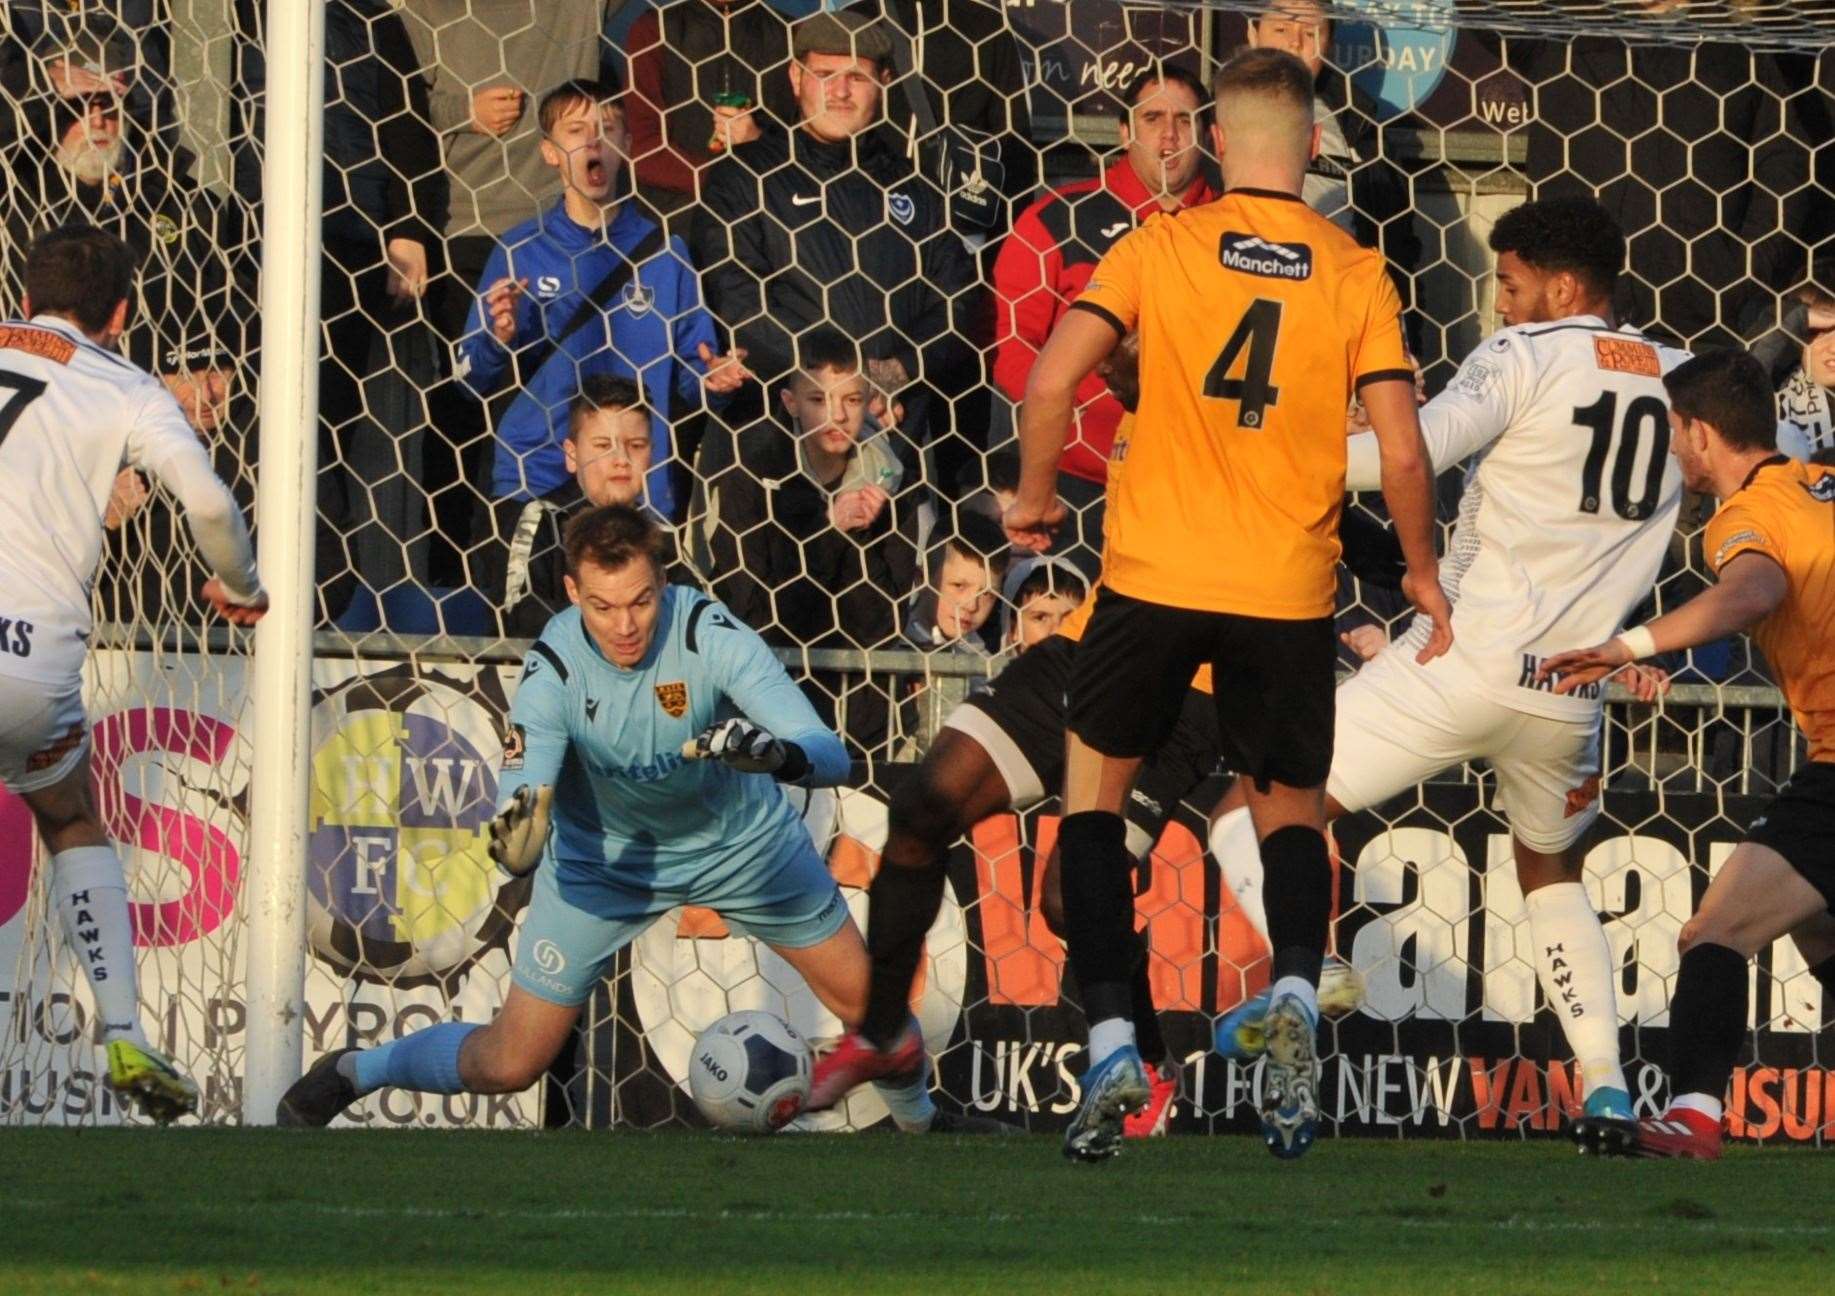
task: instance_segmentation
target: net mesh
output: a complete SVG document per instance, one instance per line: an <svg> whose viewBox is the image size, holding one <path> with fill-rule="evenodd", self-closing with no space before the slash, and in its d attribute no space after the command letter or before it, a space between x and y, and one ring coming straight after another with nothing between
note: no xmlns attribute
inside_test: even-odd
<svg viewBox="0 0 1835 1296"><path fill-rule="evenodd" d="M1013 400L1070 284L1135 217L1103 172L1127 178L1117 96L1148 68L1208 73L1248 39L1318 58L1324 144L1305 197L1390 257L1429 392L1494 325L1487 231L1530 192L1597 194L1631 236L1624 311L1689 343L1754 345L1779 378L1781 429L1804 454L1831 448L1829 397L1804 346L1828 283L1830 72L1835 11L1814 3L1218 5L885 0L887 87L832 88L818 106L840 130L861 101L884 100L870 152L783 145L799 107L789 24L813 4L543 0L333 0L327 10L318 529L306 1059L452 1017L486 1020L502 999L528 888L493 870L484 850L522 646L562 601L558 528L584 495L636 489L672 530L677 577L705 584L768 637L859 762L853 787L807 798L806 818L861 922L890 794L968 684L999 669L1036 598L1011 576L993 522L1012 477ZM43 2L0 10L2 301L17 311L24 244L39 230L78 218L120 231L146 258L128 354L164 374L245 505L253 505L265 44L261 6L246 0ZM99 801L130 877L146 1029L205 1089L204 1120L239 1119L250 730L242 642L205 629L196 556L167 496L129 473L119 485L95 596L100 632L85 683ZM1364 975L1367 1005L1330 1029L1325 1114L1342 1131L1450 1135L1554 1128L1579 1089L1558 1025L1539 996L1506 834L1484 770L1467 768L1340 826L1339 949ZM1666 706L1608 706L1604 818L1586 880L1614 943L1628 1065L1645 1107L1654 1102L1678 928L1753 811L1803 757L1763 663L1739 640L1692 653ZM988 820L957 848L916 1004L948 1099L1044 1128L1073 1111L1083 1027L1038 891L1055 824L1049 806ZM551 1074L526 1093L493 1098L373 1096L350 1119L378 1125L693 1122L684 1079L693 1034L728 1010L768 1007L818 1041L840 1030L783 962L704 910L666 916L613 962ZM1266 982L1266 952L1205 851L1216 778L1193 789L1159 844L1138 901L1156 998L1182 1071L1176 1130L1248 1128L1258 1075L1207 1051L1213 1021ZM0 798L0 1121L88 1123L131 1119L101 1086L90 993L56 925L21 803ZM1734 1083L1735 1134L1819 1138L1826 1068L1820 988L1785 941L1757 962L1753 1034ZM1103 454L1123 412L1102 386L1083 393L1067 558L1094 567ZM1704 503L1690 503L1647 614L1702 588ZM861 388L811 394L793 374L837 340L866 358ZM624 87L615 123L565 104L544 124L541 97L574 78ZM580 393L617 376L636 381L651 417L571 416ZM626 199L603 244L562 200L562 174ZM1398 596L1347 575L1340 624L1398 628ZM883 1110L864 1094L819 1126L870 1125ZM818 443L824 423L855 431L844 467ZM618 272L657 225L637 272Z"/></svg>

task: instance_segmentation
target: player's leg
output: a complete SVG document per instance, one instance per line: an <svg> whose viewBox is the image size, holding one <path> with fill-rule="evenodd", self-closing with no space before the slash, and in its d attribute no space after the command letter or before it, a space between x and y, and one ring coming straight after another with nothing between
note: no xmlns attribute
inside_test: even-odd
<svg viewBox="0 0 1835 1296"><path fill-rule="evenodd" d="M1083 1102L1066 1129L1065 1154L1080 1160L1100 1159L1119 1151L1125 1118L1150 1102L1151 1088L1137 1048L1133 1023L1134 981L1142 950L1134 930L1133 873L1123 809L1142 759L1162 745L1178 719L1192 674L1203 657L1207 615L1132 600L1104 587L1076 655L1070 693L1059 844L1067 953L1089 1024L1089 1067L1083 1076Z"/></svg>
<svg viewBox="0 0 1835 1296"><path fill-rule="evenodd" d="M1621 1063L1613 961L1608 938L1583 881L1581 843L1600 813L1598 724L1506 712L1498 716L1488 743L1473 754L1491 758L1500 800L1511 825L1518 883L1524 896L1534 965L1545 997L1560 1022L1583 1079L1586 1108L1571 1130L1584 1151L1617 1152L1636 1135L1635 1117Z"/></svg>
<svg viewBox="0 0 1835 1296"><path fill-rule="evenodd" d="M562 882L555 864L546 860L536 872L530 907L519 936L511 990L489 1025L443 1021L374 1047L337 1049L319 1060L281 1097L275 1123L284 1126L323 1126L365 1095L387 1086L437 1094L518 1092L536 1081L559 1054L608 960L650 922L649 900L597 883Z"/></svg>
<svg viewBox="0 0 1835 1296"><path fill-rule="evenodd" d="M1062 699L1072 644L1054 636L1006 667L987 694L964 702L951 713L916 771L894 789L888 808L888 834L869 893L868 948L871 958L871 987L860 1027L817 1063L809 1104L813 1111L831 1106L857 1085L879 1075L909 1070L898 1045L915 1040L908 1000L927 935L941 906L949 850L976 822L1005 808L1027 806L1043 798L1045 786L1056 782L1061 753Z"/></svg>
<svg viewBox="0 0 1835 1296"><path fill-rule="evenodd" d="M1670 1009L1671 1105L1661 1119L1641 1122L1637 1152L1643 1155L1712 1159L1720 1156L1722 1100L1746 1027L1749 959L1785 932L1827 937L1835 904L1835 765L1814 762L1799 769L1768 806L1710 884L1695 915L1683 927L1679 941L1681 961Z"/></svg>
<svg viewBox="0 0 1835 1296"><path fill-rule="evenodd" d="M1823 988L1825 995L1835 995L1835 913L1821 913L1807 920L1791 931L1791 937L1807 967Z"/></svg>
<svg viewBox="0 0 1835 1296"><path fill-rule="evenodd" d="M715 907L732 927L763 942L791 967L855 1040L868 1003L872 970L866 946L834 879L805 834L775 868L762 869L737 892L715 901ZM875 1074L871 1080L901 1132L1003 1133L1007 1127L981 1118L941 1117L930 1095L929 1056L907 1006L904 1017L912 1028L886 1056L899 1062L899 1070Z"/></svg>
<svg viewBox="0 0 1835 1296"><path fill-rule="evenodd" d="M86 721L77 680L62 688L11 679L0 681L0 712L6 716L7 737L0 752L0 778L22 797L30 810L50 864L51 901L67 941L90 984L99 1013L111 1087L135 1098L145 1114L163 1123L196 1110L198 1089L167 1057L151 1047L140 1022L137 971L130 909L122 864L96 813L91 792Z"/></svg>
<svg viewBox="0 0 1835 1296"><path fill-rule="evenodd" d="M1336 684L1336 639L1330 617L1288 621L1233 616L1216 618L1210 646L1219 726L1226 761L1239 772L1266 877L1264 893L1271 957L1263 1095L1263 1135L1269 1149L1281 1158L1301 1156L1313 1142L1318 1118L1317 989L1330 934L1333 874L1325 833L1325 785L1332 763Z"/></svg>

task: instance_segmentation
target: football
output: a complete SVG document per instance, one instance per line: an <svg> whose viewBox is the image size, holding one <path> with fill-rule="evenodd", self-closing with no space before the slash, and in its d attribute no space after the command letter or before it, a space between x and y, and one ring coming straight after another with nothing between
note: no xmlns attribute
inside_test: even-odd
<svg viewBox="0 0 1835 1296"><path fill-rule="evenodd" d="M690 1092L699 1111L715 1128L738 1133L770 1133L782 1128L802 1112L810 1092L812 1057L806 1042L786 1021L766 1011L746 1010L728 1014L703 1030L695 1041L690 1066Z"/></svg>

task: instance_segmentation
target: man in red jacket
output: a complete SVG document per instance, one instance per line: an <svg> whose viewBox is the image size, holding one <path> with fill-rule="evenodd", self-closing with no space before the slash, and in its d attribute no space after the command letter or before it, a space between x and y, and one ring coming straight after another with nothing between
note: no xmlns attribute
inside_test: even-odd
<svg viewBox="0 0 1835 1296"><path fill-rule="evenodd" d="M1032 365L1056 323L1082 291L1097 263L1111 245L1149 215L1208 203L1218 196L1201 172L1201 117L1211 97L1195 76L1174 67L1162 67L1138 77L1124 90L1119 108L1122 156L1099 177L1049 190L1022 213L998 255L993 273L998 306L994 377L1001 390L1016 403L1022 398ZM1092 374L1078 390L1077 421L1060 465L1060 494L1079 514L1084 542L1099 549L1101 507L1109 455L1123 411L1100 377Z"/></svg>

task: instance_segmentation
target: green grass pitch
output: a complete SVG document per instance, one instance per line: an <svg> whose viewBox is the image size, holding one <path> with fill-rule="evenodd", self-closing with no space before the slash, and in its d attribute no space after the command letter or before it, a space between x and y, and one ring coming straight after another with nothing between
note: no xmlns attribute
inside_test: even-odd
<svg viewBox="0 0 1835 1296"><path fill-rule="evenodd" d="M0 1131L0 1292L11 1293L688 1293L1101 1293L1546 1293L1815 1291L1827 1284L1835 1238L1835 1160L1814 1150L1734 1150L1718 1165L1590 1161L1563 1143L1323 1142L1301 1163L1279 1164L1249 1138L1181 1138L1134 1146L1103 1166L1070 1166L1052 1136L1003 1139L786 1136L750 1141L696 1134L175 1130Z"/></svg>

